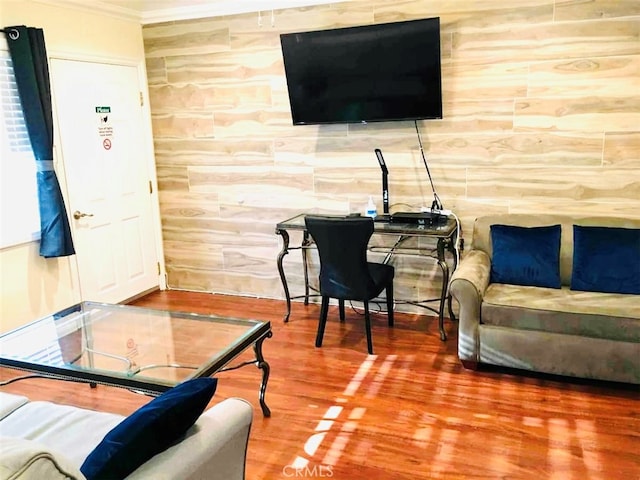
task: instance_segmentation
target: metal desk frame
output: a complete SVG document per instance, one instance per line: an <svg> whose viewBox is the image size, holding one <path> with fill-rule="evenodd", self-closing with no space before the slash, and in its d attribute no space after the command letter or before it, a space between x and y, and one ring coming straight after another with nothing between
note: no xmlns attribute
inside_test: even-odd
<svg viewBox="0 0 640 480"><path fill-rule="evenodd" d="M450 270L446 260L446 252L453 254L454 264L453 271L457 266L457 256L455 250L456 241L459 234L457 223L454 218L448 217L446 223L435 225L423 225L382 221L374 221L374 235L392 235L398 237L392 247L371 245L369 251L387 253L383 263L388 263L395 254L409 255L417 255L436 260L442 272L442 284L441 293L438 298L415 301L399 300L398 303L406 303L430 310L438 315L440 336L443 341L447 338L444 328L444 309L446 300L450 317L455 320L448 288ZM282 237L282 248L277 257L277 266L285 294L287 310L283 320L288 323L291 311L291 300L303 297L305 306L309 303L310 292L313 288L309 286L307 255L307 250L313 247L314 243L305 227L304 219L305 215L320 215L341 218L345 216L310 213L303 213L276 224L275 233ZM292 250L301 250L303 263L305 290L303 295L291 297L283 266L283 258ZM436 240L435 257L432 250L429 254L423 253L425 249L403 247L402 245L406 240L418 237L426 237ZM289 231L303 231L301 246L290 247ZM438 309L428 305L434 302L438 302Z"/></svg>

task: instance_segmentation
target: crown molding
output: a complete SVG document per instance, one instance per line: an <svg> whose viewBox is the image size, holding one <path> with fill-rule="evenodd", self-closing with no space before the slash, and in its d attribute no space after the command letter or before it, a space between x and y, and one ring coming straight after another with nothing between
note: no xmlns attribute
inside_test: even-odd
<svg viewBox="0 0 640 480"><path fill-rule="evenodd" d="M129 8L97 1L88 2L85 0L34 0L35 2L60 7L64 7L88 13L99 14L139 23L141 22L141 14L139 11Z"/></svg>
<svg viewBox="0 0 640 480"><path fill-rule="evenodd" d="M229 15L289 8L296 8L324 4L338 3L341 1L331 0L213 0L205 4L187 5L169 8L148 9L144 11L112 4L102 0L34 0L37 2L51 5L71 8L81 11L106 15L130 21L134 21L144 25L167 22ZM176 5L181 4L180 0L176 0Z"/></svg>
<svg viewBox="0 0 640 480"><path fill-rule="evenodd" d="M205 5L195 5L172 8L151 10L142 13L141 18L141 22L143 25L163 22L222 16L272 10L288 8L294 8L324 4L337 3L336 0L228 0L224 1L213 1Z"/></svg>

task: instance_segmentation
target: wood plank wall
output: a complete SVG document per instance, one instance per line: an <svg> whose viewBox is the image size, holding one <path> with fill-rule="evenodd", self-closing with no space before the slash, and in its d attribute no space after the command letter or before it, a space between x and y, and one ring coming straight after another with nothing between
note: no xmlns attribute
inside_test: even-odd
<svg viewBox="0 0 640 480"><path fill-rule="evenodd" d="M380 147L389 166L391 211L417 209L432 202L432 194L420 154L413 121L362 125L292 126L279 39L280 33L390 22L440 16L444 119L419 122L424 148L439 197L461 219L465 239L470 240L472 220L481 214L506 212L612 214L640 217L640 3L636 0L492 0L478 1L409 0L387 1L355 0L327 5L149 25L143 31L146 52L168 281L170 288L284 298L275 263L281 240L273 233L276 223L300 212L313 210L340 213L362 211L370 194L380 201L380 172L373 150ZM398 258L396 295L400 298L427 298L439 287L438 269L429 262ZM299 256L291 253L285 263L293 292L299 293L302 280Z"/></svg>

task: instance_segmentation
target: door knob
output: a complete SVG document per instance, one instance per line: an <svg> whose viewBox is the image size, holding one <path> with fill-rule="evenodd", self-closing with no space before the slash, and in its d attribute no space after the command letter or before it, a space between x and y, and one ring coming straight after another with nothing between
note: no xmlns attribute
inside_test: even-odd
<svg viewBox="0 0 640 480"><path fill-rule="evenodd" d="M91 214L83 213L77 210L73 213L74 220L75 219L77 220L84 217L92 217L95 215Z"/></svg>

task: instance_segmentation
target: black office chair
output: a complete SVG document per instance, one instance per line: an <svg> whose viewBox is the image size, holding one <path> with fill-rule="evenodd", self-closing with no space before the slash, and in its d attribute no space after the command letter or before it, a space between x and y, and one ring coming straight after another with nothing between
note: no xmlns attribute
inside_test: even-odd
<svg viewBox="0 0 640 480"><path fill-rule="evenodd" d="M316 244L320 259L320 269L319 284L322 301L316 343L316 347L321 347L326 323L330 297L338 299L340 320L344 321L345 317L344 300L360 301L364 303L365 322L368 348L368 353L373 354L369 308L369 301L378 296L385 288L389 327L393 325L393 289L394 267L390 265L368 262L367 257L368 242L374 230L373 219L366 217L335 218L315 216L305 216L306 227Z"/></svg>

